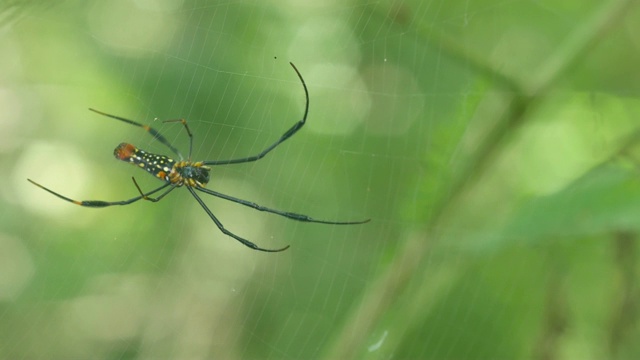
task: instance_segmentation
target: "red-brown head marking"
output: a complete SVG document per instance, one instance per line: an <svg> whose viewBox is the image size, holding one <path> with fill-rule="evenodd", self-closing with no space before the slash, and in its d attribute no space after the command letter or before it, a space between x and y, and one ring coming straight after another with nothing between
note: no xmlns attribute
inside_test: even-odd
<svg viewBox="0 0 640 360"><path fill-rule="evenodd" d="M114 151L114 156L119 159L125 161L131 158L131 157L137 150L135 146L131 144L126 143L122 143L116 147Z"/></svg>

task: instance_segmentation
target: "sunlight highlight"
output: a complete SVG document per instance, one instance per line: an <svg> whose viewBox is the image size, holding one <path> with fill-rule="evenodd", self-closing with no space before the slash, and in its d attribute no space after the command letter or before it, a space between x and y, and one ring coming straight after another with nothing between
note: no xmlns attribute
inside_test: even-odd
<svg viewBox="0 0 640 360"><path fill-rule="evenodd" d="M137 57L152 55L157 52L165 51L170 45L173 39L173 35L177 29L179 22L175 20L177 15L163 10L173 8L169 2L166 7L150 8L155 3L149 1L117 0L108 2L98 2L91 9L87 16L87 21L94 37L105 46L117 53L124 56Z"/></svg>
<svg viewBox="0 0 640 360"><path fill-rule="evenodd" d="M403 68L388 61L382 64L369 66L362 71L362 77L365 81L373 105L367 115L367 130L374 133L387 136L398 136L406 134L412 126L424 112L425 102L425 94L421 91L414 75Z"/></svg>
<svg viewBox="0 0 640 360"><path fill-rule="evenodd" d="M41 142L34 142L24 152L13 174L13 182L19 191L19 201L32 212L47 216L61 219L68 218L69 213L81 209L57 198L28 183L26 179L30 178L43 183L55 190L79 198L85 193L86 187L89 182L89 164L80 156L81 150L61 143ZM74 223L78 222L78 217L68 220Z"/></svg>
<svg viewBox="0 0 640 360"><path fill-rule="evenodd" d="M308 130L323 134L344 135L354 132L364 121L372 106L370 95L366 92L366 86L354 67L331 63L323 63L306 71L306 77L309 85L312 98L310 107L313 119L309 124Z"/></svg>

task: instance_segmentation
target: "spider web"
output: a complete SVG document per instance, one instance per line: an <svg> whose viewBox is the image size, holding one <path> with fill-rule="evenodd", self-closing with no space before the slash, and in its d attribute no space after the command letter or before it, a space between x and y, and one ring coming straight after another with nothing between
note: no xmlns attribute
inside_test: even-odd
<svg viewBox="0 0 640 360"><path fill-rule="evenodd" d="M598 358L631 357L639 351L630 341L638 326L615 315L631 312L637 302L634 261L638 195L633 158L637 85L633 65L613 63L606 54L637 60L637 10L631 11L631 1L591 2L490 1L272 2L256 1L120 0L111 2L92 1L40 7L38 3L17 3L0 10L7 23L1 30L2 57L0 99L3 109L0 148L12 182L2 190L3 214L0 235L0 358L400 358ZM185 118L194 136L193 161L241 158L260 153L302 117L304 109L304 90L288 61L297 65L310 91L310 111L306 126L258 162L213 167L208 188L262 205L330 221L373 220L365 225L342 226L302 223L202 194L202 198L227 229L265 248L292 247L278 255L255 252L222 233L185 189L177 189L157 204L143 201L124 207L89 209L68 204L26 183L27 177L74 199L121 200L139 195L130 179L133 175L146 192L162 185L158 180L112 158L113 147L126 141L150 152L175 155L141 130L85 110L89 107L151 125L187 156L189 139L181 125L161 120Z"/></svg>

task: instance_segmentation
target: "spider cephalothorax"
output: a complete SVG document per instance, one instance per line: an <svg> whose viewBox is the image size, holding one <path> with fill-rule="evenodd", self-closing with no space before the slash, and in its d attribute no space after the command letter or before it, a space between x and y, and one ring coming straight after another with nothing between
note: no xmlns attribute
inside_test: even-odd
<svg viewBox="0 0 640 360"><path fill-rule="evenodd" d="M170 181L175 184L182 184L194 187L205 187L209 181L209 177L210 167L206 166L201 162L196 162L182 161L175 164L169 175Z"/></svg>
<svg viewBox="0 0 640 360"><path fill-rule="evenodd" d="M370 220L338 222L313 219L306 215L268 208L249 201L220 193L205 187L209 181L210 166L246 163L259 160L302 128L306 121L309 108L309 94L303 78L295 66L290 63L300 80L304 89L306 102L303 117L288 130L274 143L257 155L235 159L192 162L191 157L193 145L193 136L185 119L168 120L164 122L180 122L184 127L189 137L189 154L186 161L176 148L162 135L150 126L141 124L131 120L92 109L90 110L102 115L142 128L177 155L180 161L174 160L167 156L149 153L136 147L132 144L122 143L115 148L114 155L117 159L136 165L164 182L162 186L148 192L143 192L134 177L132 179L140 195L127 200L117 201L88 200L80 201L71 199L55 192L29 179L28 181L59 198L81 206L98 208L116 205L127 205L142 199L154 202L158 201L178 187L185 186L200 205L223 233L234 238L243 244L255 250L270 252L277 252L286 250L289 246L277 249L265 249L227 230L206 205L195 190L243 205L254 209L279 215L291 219L306 222L341 225L362 224ZM155 198L150 196L167 189Z"/></svg>

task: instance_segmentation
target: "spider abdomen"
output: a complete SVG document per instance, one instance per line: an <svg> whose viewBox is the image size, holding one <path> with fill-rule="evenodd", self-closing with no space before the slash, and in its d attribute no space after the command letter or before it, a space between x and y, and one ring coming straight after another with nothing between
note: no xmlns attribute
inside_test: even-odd
<svg viewBox="0 0 640 360"><path fill-rule="evenodd" d="M114 156L118 159L135 165L145 170L152 175L166 182L171 182L170 174L174 168L176 161L166 156L150 153L140 149L129 143L122 143L114 149Z"/></svg>

